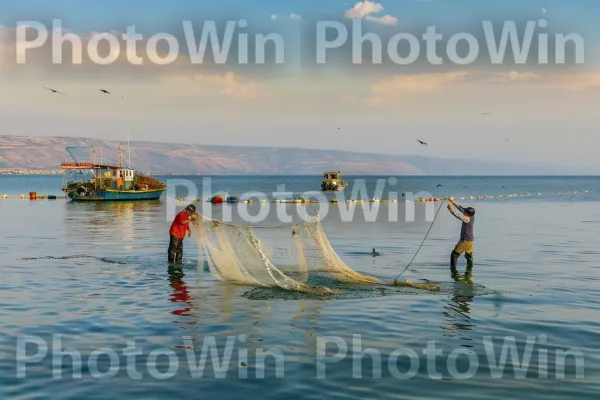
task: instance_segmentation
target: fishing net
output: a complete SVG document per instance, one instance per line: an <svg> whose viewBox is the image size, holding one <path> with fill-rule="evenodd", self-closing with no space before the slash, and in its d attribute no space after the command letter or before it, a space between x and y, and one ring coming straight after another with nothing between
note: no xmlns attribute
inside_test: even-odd
<svg viewBox="0 0 600 400"><path fill-rule="evenodd" d="M346 283L381 283L378 279L358 273L347 266L335 252L326 236L318 219L285 226L272 227L264 226L258 227L234 225L200 216L194 224L199 247L202 249L212 275L217 279L225 282L248 285L278 287L283 289L314 293L334 293L337 291L324 287L307 284L311 273L327 274L336 281Z"/></svg>
<svg viewBox="0 0 600 400"><path fill-rule="evenodd" d="M336 294L342 292L323 286L318 286L310 282L311 276L327 276L339 283L352 284L386 284L377 278L359 273L350 268L336 253L326 235L318 218L285 226L240 226L205 217L199 214L193 225L199 247L203 252L211 273L218 280L234 284L271 287L314 294Z"/></svg>

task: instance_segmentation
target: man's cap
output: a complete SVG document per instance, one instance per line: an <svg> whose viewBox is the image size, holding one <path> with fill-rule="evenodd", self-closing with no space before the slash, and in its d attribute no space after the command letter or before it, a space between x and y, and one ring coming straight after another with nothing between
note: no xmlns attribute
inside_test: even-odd
<svg viewBox="0 0 600 400"><path fill-rule="evenodd" d="M195 205L191 204L186 207L186 210L193 212L193 213L196 212L196 208Z"/></svg>
<svg viewBox="0 0 600 400"><path fill-rule="evenodd" d="M469 207L464 209L466 213L470 216L475 216L475 209L471 207Z"/></svg>

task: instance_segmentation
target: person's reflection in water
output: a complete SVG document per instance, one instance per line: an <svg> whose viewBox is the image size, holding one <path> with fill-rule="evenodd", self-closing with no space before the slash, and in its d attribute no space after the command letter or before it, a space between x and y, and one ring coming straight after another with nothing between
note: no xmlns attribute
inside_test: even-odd
<svg viewBox="0 0 600 400"><path fill-rule="evenodd" d="M173 293L169 301L177 303L185 303L188 307L170 312L171 314L179 316L189 316L191 309L191 299L186 282L182 279L185 275L182 266L170 265L168 268L169 278L173 292ZM188 322L180 322L184 324Z"/></svg>
<svg viewBox="0 0 600 400"><path fill-rule="evenodd" d="M464 275L459 274L455 267L451 271L452 277L456 283L454 287L453 294L448 304L445 308L444 315L449 323L443 328L446 332L445 336L455 336L458 332L471 331L476 327L472 322L471 317L471 307L474 297L474 288L472 278L472 268L467 268ZM468 337L464 337L465 340L472 340ZM465 347L471 347L466 344Z"/></svg>
<svg viewBox="0 0 600 400"><path fill-rule="evenodd" d="M473 269L472 265L467 267L464 275L459 274L457 269L456 266L452 266L451 269L451 273L452 279L456 282L462 282L470 284L472 284L472 275Z"/></svg>

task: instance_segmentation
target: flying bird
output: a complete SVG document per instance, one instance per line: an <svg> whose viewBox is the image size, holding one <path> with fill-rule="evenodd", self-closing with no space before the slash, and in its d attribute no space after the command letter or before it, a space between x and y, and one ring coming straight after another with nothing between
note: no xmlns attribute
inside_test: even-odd
<svg viewBox="0 0 600 400"><path fill-rule="evenodd" d="M442 187L442 185L440 184L438 184L437 187Z"/></svg>
<svg viewBox="0 0 600 400"><path fill-rule="evenodd" d="M545 14L546 16L546 10L547 9L543 8L541 10L544 16Z"/></svg>
<svg viewBox="0 0 600 400"><path fill-rule="evenodd" d="M428 146L428 143L422 141L417 139L417 143L418 141L421 145L425 146Z"/></svg>
<svg viewBox="0 0 600 400"><path fill-rule="evenodd" d="M486 112L481 114L483 116L492 114L490 112Z"/></svg>
<svg viewBox="0 0 600 400"><path fill-rule="evenodd" d="M110 92L106 91L108 90L100 89L100 91L106 94L110 94Z"/></svg>
<svg viewBox="0 0 600 400"><path fill-rule="evenodd" d="M65 95L65 93L63 93L57 90L44 86L44 88L50 91L55 94L60 94Z"/></svg>

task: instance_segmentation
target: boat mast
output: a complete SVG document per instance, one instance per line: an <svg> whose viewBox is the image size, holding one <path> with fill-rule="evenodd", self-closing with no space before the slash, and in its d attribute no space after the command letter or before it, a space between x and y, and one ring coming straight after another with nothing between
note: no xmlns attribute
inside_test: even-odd
<svg viewBox="0 0 600 400"><path fill-rule="evenodd" d="M92 146L92 168L93 174L94 180L93 178L94 186L94 190L97 191L98 189L98 176L96 168L95 169L96 164L95 160L96 154L95 146Z"/></svg>
<svg viewBox="0 0 600 400"><path fill-rule="evenodd" d="M128 130L128 132L128 165L128 169L131 169L131 154L130 139L130 135Z"/></svg>
<svg viewBox="0 0 600 400"><path fill-rule="evenodd" d="M118 147L119 149L119 167L122 168L123 162L122 145L122 143L120 143Z"/></svg>

